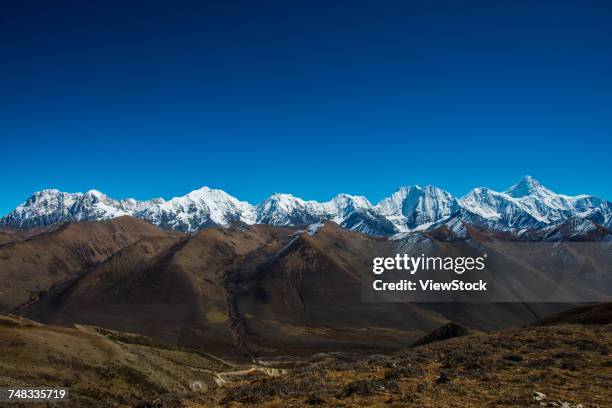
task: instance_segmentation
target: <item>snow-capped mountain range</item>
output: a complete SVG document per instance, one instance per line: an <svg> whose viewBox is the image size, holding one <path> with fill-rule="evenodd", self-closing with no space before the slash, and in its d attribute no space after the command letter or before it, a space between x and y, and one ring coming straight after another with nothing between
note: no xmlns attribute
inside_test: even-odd
<svg viewBox="0 0 612 408"><path fill-rule="evenodd" d="M105 220L126 215L137 217L164 228L190 232L211 226L226 226L236 221L284 226L306 225L331 220L345 228L376 236L399 236L417 231L425 231L444 225L452 229L460 229L466 224L502 231L509 231L518 235L535 230L553 230L562 225L570 225L575 229L603 228L612 229L612 203L590 195L568 196L552 192L529 175L503 193L484 188L475 188L461 198L455 198L450 193L433 186L414 186L402 187L374 206L365 197L341 194L326 202L306 201L288 194L274 194L257 205L242 201L220 190L205 187L167 201L161 198L144 201L131 199L117 200L93 189L85 193L66 193L55 190L43 190L35 193L25 202L0 220L0 225L21 228L44 226L56 223L92 220Z"/></svg>

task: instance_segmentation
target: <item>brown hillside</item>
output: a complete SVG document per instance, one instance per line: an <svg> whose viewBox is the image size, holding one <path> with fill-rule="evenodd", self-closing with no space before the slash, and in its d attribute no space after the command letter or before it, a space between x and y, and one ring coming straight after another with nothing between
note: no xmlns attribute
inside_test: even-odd
<svg viewBox="0 0 612 408"><path fill-rule="evenodd" d="M261 225L228 229L210 228L191 236L167 236L163 234L141 239L93 266L68 285L57 287L21 311L27 316L47 323L62 324L82 323L145 334L171 343L214 351L226 355L266 355L286 352L309 353L313 350L355 349L360 351L404 347L433 328L448 321L444 317L415 306L401 303L361 303L359 277L354 272L370 261L373 254L388 251L385 241L346 231L330 223L313 236L293 228L283 228Z"/></svg>
<svg viewBox="0 0 612 408"><path fill-rule="evenodd" d="M145 237L176 237L179 233L163 231L145 222L129 217L122 217L106 222L84 222L64 225L50 232L36 235L24 240L10 243L0 246L0 281L9 283L0 290L0 311L9 311L38 297L40 293L52 287L75 277L107 259L118 251Z"/></svg>
<svg viewBox="0 0 612 408"><path fill-rule="evenodd" d="M130 217L104 223L78 223L22 241L0 247L0 256L9 257L0 267L0 274L11 282L5 291L12 306L29 302L18 311L29 318L52 324L87 324L143 334L173 344L207 350L225 356L256 358L286 354L302 355L320 351L352 350L359 353L399 349L407 346L433 329L451 321L480 330L493 330L524 324L571 307L563 304L487 303L434 303L362 302L360 272L370 270L372 258L401 252L403 243L376 238L345 230L330 222L313 235L294 227L277 227L266 225L236 225L230 228L209 228L192 235L164 231ZM440 243L433 237L425 237L425 242L434 252ZM488 245L488 239L472 238L477 245Z"/></svg>
<svg viewBox="0 0 612 408"><path fill-rule="evenodd" d="M589 305L576 308L549 316L534 323L534 325L552 325L568 323L575 324L588 324L607 325L612 324L612 303L602 303L604 304Z"/></svg>
<svg viewBox="0 0 612 408"><path fill-rule="evenodd" d="M4 356L0 361L0 383L4 386L25 386L70 387L70 402L61 402L62 406L79 407L137 406L167 393L188 394L195 390L200 391L216 386L216 373L234 369L215 358L161 344L139 336L86 326L70 327L45 326L25 319L0 315L0 352ZM26 406L41 406L28 402Z"/></svg>

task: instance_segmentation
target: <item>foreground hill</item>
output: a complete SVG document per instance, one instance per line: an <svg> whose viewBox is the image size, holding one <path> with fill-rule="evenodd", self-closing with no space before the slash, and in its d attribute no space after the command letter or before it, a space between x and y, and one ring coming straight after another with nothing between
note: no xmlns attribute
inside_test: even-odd
<svg viewBox="0 0 612 408"><path fill-rule="evenodd" d="M158 342L142 336L87 326L65 327L47 326L12 316L0 316L0 382L4 385L27 386L38 385L70 387L71 400L61 406L74 407L134 406L181 407L251 406L276 407L316 405L342 407L365 406L418 407L536 407L545 406L595 408L608 406L612 396L612 361L610 354L612 331L609 318L600 318L601 325L581 325L563 324L539 327L523 327L492 333L455 330L450 334L458 337L447 339L451 325L447 325L427 336L427 344L387 354L321 353L308 357L277 357L256 365L236 366L206 354Z"/></svg>
<svg viewBox="0 0 612 408"><path fill-rule="evenodd" d="M612 360L610 356L612 333L610 326L587 326L564 325L536 328L520 328L489 334L477 333L410 349L391 355L380 355L363 358L343 355L321 356L283 376L268 379L262 378L233 384L193 401L193 406L219 406L230 403L240 406L280 407L314 405L341 407L368 406L415 407L536 407L540 406L582 408L607 407L612 399Z"/></svg>
<svg viewBox="0 0 612 408"><path fill-rule="evenodd" d="M0 383L4 386L53 386L70 388L70 401L61 405L76 407L130 406L138 405L167 393L186 393L196 390L200 391L216 386L217 373L234 369L230 365L207 355L183 350L138 336L85 326L71 327L48 326L12 316L0 315L0 352L3 356L0 362ZM28 403L24 406L31 406L36 404Z"/></svg>

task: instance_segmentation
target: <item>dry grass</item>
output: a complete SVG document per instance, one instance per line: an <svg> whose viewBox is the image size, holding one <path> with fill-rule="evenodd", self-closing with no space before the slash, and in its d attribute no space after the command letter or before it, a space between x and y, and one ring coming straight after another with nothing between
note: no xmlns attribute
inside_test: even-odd
<svg viewBox="0 0 612 408"><path fill-rule="evenodd" d="M4 356L0 360L0 383L4 386L59 386L70 387L70 401L61 406L80 407L136 406L169 393L191 395L193 389L200 390L215 386L215 373L231 368L217 360L201 354L158 343L141 336L85 327L72 328L42 325L22 319L0 315L0 353Z"/></svg>
<svg viewBox="0 0 612 408"><path fill-rule="evenodd" d="M328 406L335 407L372 406L407 407L524 407L557 406L607 407L612 399L612 357L610 353L612 326L567 325L519 328L491 334L475 333L408 349L395 354L362 356L351 354L317 355L293 365L285 374L271 377L264 372L247 370L248 375L225 376L230 382L220 387L215 384L217 373L236 369L204 354L160 343L142 336L88 327L66 328L42 325L10 317L1 317L0 322L0 350L4 356L0 363L0 383L14 385L55 385L71 387L71 402L65 406L139 406L178 407L251 406L274 407ZM536 401L533 396L536 391L547 395L543 401ZM279 361L285 368L288 361Z"/></svg>
<svg viewBox="0 0 612 408"><path fill-rule="evenodd" d="M523 328L492 334L474 334L413 348L391 356L375 356L360 358L329 357L291 371L289 375L273 378L258 378L240 382L211 391L206 395L190 402L200 406L247 406L280 407L313 405L340 407L366 406L415 407L520 407L541 406L534 398L534 391L543 392L547 397L542 403L561 406L564 401L574 408L578 403L585 407L607 407L612 399L612 358L609 353L612 342L612 326L566 326Z"/></svg>

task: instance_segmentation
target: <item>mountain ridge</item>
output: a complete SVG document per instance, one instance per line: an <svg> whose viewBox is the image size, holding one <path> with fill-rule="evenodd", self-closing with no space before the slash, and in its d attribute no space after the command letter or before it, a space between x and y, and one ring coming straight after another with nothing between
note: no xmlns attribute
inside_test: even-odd
<svg viewBox="0 0 612 408"><path fill-rule="evenodd" d="M19 228L32 228L66 222L107 220L126 215L135 216L159 227L186 232L193 232L212 226L226 227L237 221L249 224L267 224L279 226L294 226L333 221L344 228L374 236L388 236L430 230L443 225L456 226L460 222L500 231L509 231L519 235L529 231L559 226L573 219L585 224L582 228L591 228L590 224L612 229L612 202L590 195L569 196L555 193L530 176L526 176L502 193L482 186L475 188L459 199L443 189L430 185L422 187L417 185L400 187L390 196L373 205L365 196L340 194L325 202L306 200L284 193L275 193L256 205L238 199L222 190L203 187L181 196L166 200L159 198L143 201L131 199L116 200L94 189L83 193L68 193L53 189L47 189L36 192L11 212L0 219L0 226Z"/></svg>

